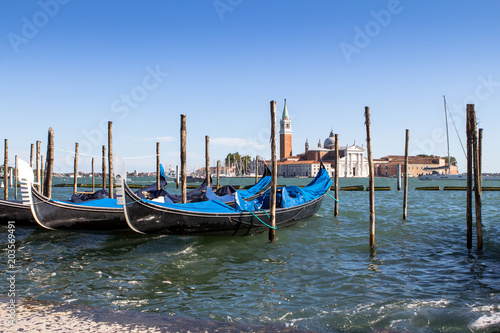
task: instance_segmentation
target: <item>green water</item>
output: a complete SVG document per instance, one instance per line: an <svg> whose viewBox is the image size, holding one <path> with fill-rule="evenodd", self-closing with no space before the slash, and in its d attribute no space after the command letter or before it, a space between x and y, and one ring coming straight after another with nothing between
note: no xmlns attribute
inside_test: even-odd
<svg viewBox="0 0 500 333"><path fill-rule="evenodd" d="M16 240L19 269L17 285L21 297L25 297L123 309L254 324L278 323L289 326L322 332L391 330L419 332L498 332L500 324L500 192L483 192L483 217L484 251L466 250L465 191L415 191L416 186L441 186L464 185L464 182L427 182L409 179L408 220L402 221L402 191L395 191L396 179L376 179L376 186L392 186L392 191L376 192L376 255L370 256L368 235L369 205L367 192L340 192L340 216L333 217L334 200L327 196L318 214L291 227L277 230L277 241L269 245L266 234L234 238L180 237L115 233L105 234L82 233L16 228ZM367 179L340 179L340 186L369 184ZM65 199L70 196L72 188L55 188L54 198ZM280 179L277 183L304 185L309 179ZM221 179L223 183L252 184L254 179ZM146 179L131 178L131 183L150 183ZM6 244L7 229L2 227L2 244ZM175 186L168 185L168 191L176 192ZM487 186L500 186L497 182L489 182ZM6 259L0 267L5 271Z"/></svg>

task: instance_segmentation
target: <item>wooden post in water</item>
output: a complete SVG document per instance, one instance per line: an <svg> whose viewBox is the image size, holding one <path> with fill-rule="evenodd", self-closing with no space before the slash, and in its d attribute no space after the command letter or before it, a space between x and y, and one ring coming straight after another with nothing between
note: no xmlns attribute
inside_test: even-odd
<svg viewBox="0 0 500 333"><path fill-rule="evenodd" d="M13 188L13 182L14 184L13 177L14 172L12 169L10 173L9 171L9 187L12 188Z"/></svg>
<svg viewBox="0 0 500 333"><path fill-rule="evenodd" d="M40 170L41 178L40 182L41 188L40 186L40 191L43 195L44 191L44 181L45 177L44 170L44 157L42 154L40 157L41 164L40 162Z"/></svg>
<svg viewBox="0 0 500 333"><path fill-rule="evenodd" d="M220 185L219 184L220 168L220 160L218 160L217 163L217 177L216 190L219 189Z"/></svg>
<svg viewBox="0 0 500 333"><path fill-rule="evenodd" d="M46 161L47 165L46 166L46 172L44 184L44 189L43 193L45 197L51 198L52 185L53 177L54 155L54 130L50 127L48 131L48 135Z"/></svg>
<svg viewBox="0 0 500 333"><path fill-rule="evenodd" d="M205 136L205 153L206 157L205 166L206 175L207 185L209 187L211 187L210 176L210 168L209 143L209 135Z"/></svg>
<svg viewBox="0 0 500 333"><path fill-rule="evenodd" d="M481 128L479 128L478 133L478 148L479 164L478 168L479 170L479 174L481 177L481 186L482 184L482 147L483 133L483 129Z"/></svg>
<svg viewBox="0 0 500 333"><path fill-rule="evenodd" d="M77 188L78 170L78 158L79 142L75 143L75 148L74 167L74 179L73 194L76 194L77 192Z"/></svg>
<svg viewBox="0 0 500 333"><path fill-rule="evenodd" d="M398 164L397 167L397 190L400 191L401 189L401 164Z"/></svg>
<svg viewBox="0 0 500 333"><path fill-rule="evenodd" d="M180 166L176 165L176 188L179 189L180 182L179 167Z"/></svg>
<svg viewBox="0 0 500 333"><path fill-rule="evenodd" d="M95 175L94 162L94 158L92 158L91 160L91 164L92 180L92 191L94 194L95 190Z"/></svg>
<svg viewBox="0 0 500 333"><path fill-rule="evenodd" d="M256 156L255 163L255 185L258 181L259 173L258 167L259 165L258 156Z"/></svg>
<svg viewBox="0 0 500 333"><path fill-rule="evenodd" d="M40 155L41 143L40 141L36 141L36 170L38 187L38 191L41 191L41 182L42 184L41 177L41 157Z"/></svg>
<svg viewBox="0 0 500 333"><path fill-rule="evenodd" d="M403 220L407 220L407 211L408 191L408 161L409 141L409 129L406 129L405 150L404 174L404 191L403 212Z"/></svg>
<svg viewBox="0 0 500 333"><path fill-rule="evenodd" d="M271 121L271 153L272 173L272 177L270 193L270 224L272 228L269 229L269 241L274 243L275 239L276 215L276 208L277 174L277 152L276 145L277 147L276 124L276 101L270 101Z"/></svg>
<svg viewBox="0 0 500 333"><path fill-rule="evenodd" d="M482 183L482 178L480 172L480 163L478 141L478 135L475 109L473 103L470 108L471 108L471 123L472 127L471 129L473 148L473 156L474 178L475 207L476 227L477 246L478 250L482 250L483 246L482 233L482 205L481 201Z"/></svg>
<svg viewBox="0 0 500 333"><path fill-rule="evenodd" d="M467 115L466 119L467 149L467 187L466 204L467 208L466 213L467 237L467 246L468 250L472 250L472 197L473 163L472 140L471 127L472 129L471 120L471 106L473 105L468 104L466 109Z"/></svg>
<svg viewBox="0 0 500 333"><path fill-rule="evenodd" d="M339 212L339 205L338 201L339 193L339 163L339 140L338 142L339 137L338 134L335 134L335 160L334 181L335 190L334 194L335 196L334 205L334 216L338 216Z"/></svg>
<svg viewBox="0 0 500 333"><path fill-rule="evenodd" d="M114 176L113 163L112 134L112 121L108 121L108 156L109 174L108 178L109 186L109 198L113 199L114 195Z"/></svg>
<svg viewBox="0 0 500 333"><path fill-rule="evenodd" d="M181 152L181 185L182 199L182 203L186 203L187 201L187 188L186 161L186 135L187 137L186 128L186 116L185 114L181 114L181 148L180 146Z"/></svg>
<svg viewBox="0 0 500 333"><path fill-rule="evenodd" d="M19 199L18 198L17 192L18 176L18 157L19 156L15 155L15 160L14 177L15 175L14 181L14 185L15 189L14 190L15 200Z"/></svg>
<svg viewBox="0 0 500 333"><path fill-rule="evenodd" d="M369 228L370 238L370 247L372 254L375 250L375 209L374 186L374 171L372 151L371 134L371 129L370 114L369 107L365 107L365 121L367 137L368 165L369 163L369 190L370 212L370 224Z"/></svg>
<svg viewBox="0 0 500 333"><path fill-rule="evenodd" d="M160 190L160 142L157 142L156 145L156 174L157 190Z"/></svg>
<svg viewBox="0 0 500 333"><path fill-rule="evenodd" d="M4 200L8 200L8 139L5 139L4 144L4 173L3 177L4 185Z"/></svg>
<svg viewBox="0 0 500 333"><path fill-rule="evenodd" d="M104 144L102 147L102 186L103 190L106 190L106 147Z"/></svg>
<svg viewBox="0 0 500 333"><path fill-rule="evenodd" d="M31 169L33 169L34 163L34 159L35 155L34 153L35 145L33 144L29 145L31 146L30 153L30 165Z"/></svg>

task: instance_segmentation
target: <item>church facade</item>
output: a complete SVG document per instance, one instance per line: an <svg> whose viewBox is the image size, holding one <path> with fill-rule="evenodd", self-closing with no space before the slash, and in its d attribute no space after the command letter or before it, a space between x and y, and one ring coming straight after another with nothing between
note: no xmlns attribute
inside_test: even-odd
<svg viewBox="0 0 500 333"><path fill-rule="evenodd" d="M368 177L368 160L364 157L365 151L364 146L358 146L355 141L352 145L339 146L339 164L335 165L336 146L334 130L331 131L329 136L324 140L323 144L319 141L317 147L310 148L308 140L305 143L305 151L294 156L292 153L292 133L291 122L285 100L285 104L280 125L280 159L278 163L278 175L282 177L314 177L318 172L320 168L320 161L322 160L330 176L334 176L335 168L338 167L338 171L339 177Z"/></svg>

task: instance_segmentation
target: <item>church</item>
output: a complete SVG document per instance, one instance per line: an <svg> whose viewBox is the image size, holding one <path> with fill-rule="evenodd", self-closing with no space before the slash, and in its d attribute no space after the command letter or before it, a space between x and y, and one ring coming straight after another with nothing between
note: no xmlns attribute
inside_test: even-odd
<svg viewBox="0 0 500 333"><path fill-rule="evenodd" d="M322 160L330 176L334 177L334 171L336 167L335 162L336 146L335 135L332 129L329 136L324 140L323 144L319 141L317 147L310 148L308 140L306 140L304 152L296 155L292 154L292 125L285 100L284 108L280 122L280 158L277 166L278 170L278 176L283 177L314 177L320 169L320 160ZM339 148L339 161L338 170L339 177L368 177L368 160L364 157L365 149L359 146L355 142L351 145L347 145Z"/></svg>

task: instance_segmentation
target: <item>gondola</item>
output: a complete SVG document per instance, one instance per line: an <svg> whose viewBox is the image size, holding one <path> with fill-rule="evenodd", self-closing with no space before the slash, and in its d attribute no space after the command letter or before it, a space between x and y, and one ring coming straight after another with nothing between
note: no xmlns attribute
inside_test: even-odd
<svg viewBox="0 0 500 333"><path fill-rule="evenodd" d="M123 210L122 206L117 204L117 200L108 198L95 200L85 201L78 203L60 201L47 198L38 192L33 185L33 173L30 167L25 161L18 160L19 174L23 196L23 201L30 207L33 217L38 224L44 228L53 230L60 229L69 229L95 231L102 231L127 229L128 227L123 215Z"/></svg>
<svg viewBox="0 0 500 333"><path fill-rule="evenodd" d="M223 236L250 235L268 230L270 221L269 212L270 191L252 201L241 200L236 191L236 203L234 208L229 206L218 200L182 204L162 203L142 199L133 193L122 178L120 190L124 200L124 206L125 218L130 228L139 233L182 235ZM277 198L278 204L276 210L276 228L291 226L301 219L309 217L318 211L325 196L331 185L331 180L323 164L312 182L302 189L296 186L288 186L279 188Z"/></svg>
<svg viewBox="0 0 500 333"><path fill-rule="evenodd" d="M64 230L104 231L119 230L130 230L124 218L122 205L117 202L117 199L104 198L86 201L74 200L82 196L73 196L71 201L61 201L48 198L39 193L33 185L33 173L30 167L25 161L19 160L19 173L24 204L28 207L33 218L37 224L47 229L56 230Z"/></svg>

